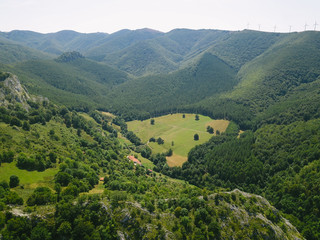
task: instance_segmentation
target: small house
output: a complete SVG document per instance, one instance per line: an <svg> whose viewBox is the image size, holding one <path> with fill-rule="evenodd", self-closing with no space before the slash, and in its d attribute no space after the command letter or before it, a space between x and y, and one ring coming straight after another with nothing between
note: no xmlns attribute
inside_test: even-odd
<svg viewBox="0 0 320 240"><path fill-rule="evenodd" d="M134 164L135 165L142 165L140 161L133 156L131 155L130 155L126 158L128 158L130 162L131 160Z"/></svg>

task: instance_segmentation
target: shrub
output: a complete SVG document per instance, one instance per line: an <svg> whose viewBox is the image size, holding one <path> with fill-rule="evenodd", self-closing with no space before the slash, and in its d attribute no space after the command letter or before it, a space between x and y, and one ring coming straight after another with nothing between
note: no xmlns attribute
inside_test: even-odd
<svg viewBox="0 0 320 240"><path fill-rule="evenodd" d="M34 191L32 195L28 198L27 203L28 206L41 205L45 205L45 204L54 202L55 200L54 196L49 188L45 187L37 187Z"/></svg>
<svg viewBox="0 0 320 240"><path fill-rule="evenodd" d="M10 188L13 188L19 185L19 179L16 175L12 175L11 177L10 175L10 179L9 184Z"/></svg>

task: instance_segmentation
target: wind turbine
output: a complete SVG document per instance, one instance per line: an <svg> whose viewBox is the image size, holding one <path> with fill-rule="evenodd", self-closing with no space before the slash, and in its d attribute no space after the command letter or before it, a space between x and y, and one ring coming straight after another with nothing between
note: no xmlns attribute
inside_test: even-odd
<svg viewBox="0 0 320 240"><path fill-rule="evenodd" d="M308 26L306 22L304 26L304 31L306 31L307 26Z"/></svg>
<svg viewBox="0 0 320 240"><path fill-rule="evenodd" d="M290 24L289 26L289 33L291 33L291 30L292 26Z"/></svg>
<svg viewBox="0 0 320 240"><path fill-rule="evenodd" d="M260 27L261 25L259 23L258 28L260 32Z"/></svg>
<svg viewBox="0 0 320 240"><path fill-rule="evenodd" d="M274 32L276 32L276 24L274 27Z"/></svg>
<svg viewBox="0 0 320 240"><path fill-rule="evenodd" d="M314 31L316 31L317 24L318 25L320 25L316 23L318 22L315 21L314 27Z"/></svg>

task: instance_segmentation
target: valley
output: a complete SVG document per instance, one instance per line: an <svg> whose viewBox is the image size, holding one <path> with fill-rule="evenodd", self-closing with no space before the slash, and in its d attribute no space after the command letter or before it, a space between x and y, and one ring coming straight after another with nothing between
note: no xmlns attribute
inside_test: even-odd
<svg viewBox="0 0 320 240"><path fill-rule="evenodd" d="M0 239L249 239L319 239L320 199L319 191L320 135L320 33L316 31L284 33L270 33L250 30L238 31L177 29L165 33L150 29L122 30L112 34L98 33L86 34L70 31L45 34L27 31L0 32ZM126 158L131 155L143 164L135 164Z"/></svg>

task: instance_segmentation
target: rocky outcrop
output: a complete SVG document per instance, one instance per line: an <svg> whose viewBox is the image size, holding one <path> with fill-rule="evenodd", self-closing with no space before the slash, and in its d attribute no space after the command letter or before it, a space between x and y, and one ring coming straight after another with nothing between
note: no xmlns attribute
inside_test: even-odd
<svg viewBox="0 0 320 240"><path fill-rule="evenodd" d="M7 76L5 78L1 78L0 81L0 106L2 106L7 107L11 105L19 104L23 107L22 108L28 111L30 109L30 105L29 105L31 102L36 103L49 102L49 101L46 97L38 96L33 96L29 94L27 90L20 82L17 76L10 73L6 73L5 75L2 72L1 76Z"/></svg>
<svg viewBox="0 0 320 240"><path fill-rule="evenodd" d="M208 196L209 201L215 202L215 208L221 217L220 219L222 230L222 232L226 232L234 236L248 236L248 232L250 237L256 237L264 239L278 239L291 240L289 239L299 240L304 239L294 226L289 221L283 217L281 213L264 198L262 196L248 193L236 189L232 191L216 193ZM234 230L236 224L238 229ZM250 228L252 230L244 230ZM230 238L232 239L238 239L237 238Z"/></svg>
<svg viewBox="0 0 320 240"><path fill-rule="evenodd" d="M8 106L16 103L20 103L23 107L25 110L29 109L29 105L28 105L27 101L31 99L29 94L26 89L22 86L17 76L10 74L9 75L5 80L0 82L0 105L3 106L7 107Z"/></svg>

